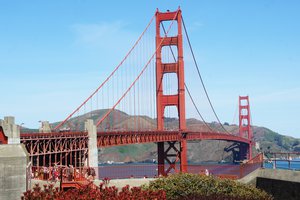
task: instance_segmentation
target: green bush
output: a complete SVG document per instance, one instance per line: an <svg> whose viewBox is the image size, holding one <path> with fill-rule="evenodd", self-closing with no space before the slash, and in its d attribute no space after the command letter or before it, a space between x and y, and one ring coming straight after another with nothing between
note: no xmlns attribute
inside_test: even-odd
<svg viewBox="0 0 300 200"><path fill-rule="evenodd" d="M167 177L160 178L150 182L149 185L144 185L142 189L153 190L164 190L166 193L168 199L189 199L222 200L226 199L229 200L271 200L274 198L265 192L252 186L239 183L239 182L227 179L221 179L210 176L206 176L194 174L183 173L171 175Z"/></svg>

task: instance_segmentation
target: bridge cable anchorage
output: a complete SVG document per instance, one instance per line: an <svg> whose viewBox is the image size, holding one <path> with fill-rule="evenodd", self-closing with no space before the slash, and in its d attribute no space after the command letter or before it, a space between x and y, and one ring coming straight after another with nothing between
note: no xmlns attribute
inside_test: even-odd
<svg viewBox="0 0 300 200"><path fill-rule="evenodd" d="M183 17L182 16L182 21L184 29L187 39L189 46L194 62L199 77L204 90L209 103L212 110L217 120L221 126L224 131L229 134L230 134L232 133L228 132L220 121L218 116L217 115L215 110L209 97L208 93L204 84L204 82L200 73L200 71L196 60L195 57L191 44L186 28Z"/></svg>
<svg viewBox="0 0 300 200"><path fill-rule="evenodd" d="M178 9L176 13L176 14L173 19L171 24L169 26L167 32L165 36L160 42L160 43L153 54L152 55L148 61L145 65L142 70L137 77L132 83L129 87L125 92L114 105L97 123L96 126L98 127L106 118L116 107L128 93L139 79L144 72L145 71L156 54L156 53L161 45L164 41L167 36L167 35L171 28L174 23L174 21L176 18L178 14Z"/></svg>
<svg viewBox="0 0 300 200"><path fill-rule="evenodd" d="M199 110L196 104L195 103L195 102L186 84L187 83L184 83L185 87L192 102L192 103L194 106L198 114L208 129L213 132L214 131L207 123L204 119ZM170 47L172 46L169 46L172 56L174 60L175 63L176 61L175 55L172 48ZM163 23L162 22L162 27L165 34L166 34L166 31ZM164 67L165 69L165 66Z"/></svg>
<svg viewBox="0 0 300 200"><path fill-rule="evenodd" d="M57 130L62 126L78 111L96 94L109 80L122 65L124 62L132 52L140 41L141 39L144 35L152 23L155 17L155 15L153 15L153 16L148 24L145 29L134 44L132 48L130 49L126 55L122 60L116 67L112 72L92 94L78 107L64 120L55 127L54 130Z"/></svg>

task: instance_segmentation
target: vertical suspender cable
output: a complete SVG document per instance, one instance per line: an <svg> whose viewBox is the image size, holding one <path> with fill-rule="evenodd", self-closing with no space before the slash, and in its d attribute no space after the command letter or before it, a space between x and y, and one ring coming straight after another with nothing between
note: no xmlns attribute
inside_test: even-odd
<svg viewBox="0 0 300 200"><path fill-rule="evenodd" d="M155 56L155 55L158 50L158 48L156 48L155 51L147 62L138 75L134 80L129 87L125 92L121 98L119 98L119 99L105 115L97 122L96 126L99 126L103 121L115 108L122 100L135 85L136 83L140 78L147 68L151 62L151 61ZM169 27L167 31L167 33L168 33L173 24L174 19L176 18L178 13L178 10L175 16L175 17ZM162 44L165 38L163 38L160 43L159 46Z"/></svg>
<svg viewBox="0 0 300 200"><path fill-rule="evenodd" d="M224 127L220 121L218 116L217 115L215 110L210 99L207 91L205 86L201 75L200 72L197 62L195 58L195 57L191 44L186 28L183 17L182 16L182 21L184 29L187 39L191 53L196 67L197 71L199 77L204 90L209 103L212 110L217 120L221 126L224 130L226 132L230 134Z"/></svg>
<svg viewBox="0 0 300 200"><path fill-rule="evenodd" d="M204 119L199 110L192 97L190 92L189 91L189 90L186 84L185 83L185 87L192 102L197 112L204 123L208 128L209 130L213 131L212 129L207 123ZM174 60L175 63L176 61L175 55L171 47L170 48L171 52ZM163 30L165 33L166 35L166 31L164 26L162 22L162 26Z"/></svg>
<svg viewBox="0 0 300 200"><path fill-rule="evenodd" d="M131 48L123 59L117 66L113 71L105 80L88 98L78 107L63 121L54 128L54 130L56 130L66 123L76 112L77 111L83 107L86 103L88 101L98 92L115 73L123 64L128 57L135 48L148 29L149 27L152 23L155 17L155 14L151 19L149 23L148 24L145 29L134 44L132 48Z"/></svg>

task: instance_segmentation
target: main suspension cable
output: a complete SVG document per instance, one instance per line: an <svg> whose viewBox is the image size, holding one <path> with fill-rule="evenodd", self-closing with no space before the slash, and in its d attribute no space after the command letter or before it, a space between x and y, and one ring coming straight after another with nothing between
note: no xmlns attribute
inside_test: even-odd
<svg viewBox="0 0 300 200"><path fill-rule="evenodd" d="M158 50L160 45L162 44L166 37L164 37L160 42L158 46L155 51L150 58L141 71L136 78L125 92L113 106L114 107L110 108L108 112L97 122L96 126L98 127L106 118L115 108L122 100L128 93L132 88L133 87L135 87L135 83L137 82L149 65L151 61L155 56L155 55ZM172 22L168 28L167 33L169 32L174 22L174 21L178 14L178 10L177 12L172 21Z"/></svg>
<svg viewBox="0 0 300 200"><path fill-rule="evenodd" d="M209 129L209 130L214 131L207 123L202 116L200 112L193 99L188 88L186 84L185 83L185 87L192 102L197 112L205 124Z"/></svg>
<svg viewBox="0 0 300 200"><path fill-rule="evenodd" d="M182 16L182 21L184 29L187 39L189 46L194 62L195 66L197 70L198 74L199 77L204 90L209 103L212 110L217 120L221 126L225 131L226 132L230 134L224 127L219 119L219 117L217 115L215 110L209 97L208 93L204 84L204 82L200 73L200 71L196 60L195 57L191 44L186 28L183 17Z"/></svg>
<svg viewBox="0 0 300 200"><path fill-rule="evenodd" d="M155 17L155 15L153 15L153 16L143 32L142 33L123 59L116 67L111 73L105 80L90 96L78 107L63 121L57 125L54 129L55 130L56 130L62 126L79 110L97 93L108 81L122 65L131 53L135 48L148 29L149 27L152 23Z"/></svg>
<svg viewBox="0 0 300 200"><path fill-rule="evenodd" d="M185 87L192 102L197 112L204 123L209 129L209 130L213 131L213 130L207 123L204 119L199 110L193 99L189 90L186 84L187 83L184 83ZM175 63L176 61L175 55L172 48L171 47L170 45L169 47ZM162 22L162 27L165 34L166 34L166 31L163 23Z"/></svg>

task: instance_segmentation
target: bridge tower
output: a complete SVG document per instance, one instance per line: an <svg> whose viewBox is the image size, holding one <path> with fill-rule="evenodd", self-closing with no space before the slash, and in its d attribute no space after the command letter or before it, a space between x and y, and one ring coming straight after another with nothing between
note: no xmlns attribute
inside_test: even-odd
<svg viewBox="0 0 300 200"><path fill-rule="evenodd" d="M239 136L241 137L248 138L250 142L248 145L241 145L240 148L240 155L241 161L243 157L244 158L251 159L252 157L252 139L253 135L251 127L250 108L249 100L249 96L239 96Z"/></svg>
<svg viewBox="0 0 300 200"><path fill-rule="evenodd" d="M156 89L157 113L157 131L164 131L164 111L167 106L175 106L177 107L179 122L179 130L183 133L186 129L185 106L184 70L183 52L182 29L182 19L181 10L179 9L174 12L159 12L157 9L156 16ZM187 167L187 143L184 137L182 137L181 141L166 142L158 142L158 175L166 175L173 169L177 172L176 165L180 163L180 171L185 172ZM173 95L165 95L163 92L163 82L164 74L168 73L176 73L178 80L178 93ZM177 62L171 63L162 63L162 47L176 46L178 54L177 58ZM164 21L171 21L171 23L177 23L178 32L176 36L168 37L164 34L161 34L161 23ZM165 163L168 163L168 169L165 169Z"/></svg>

